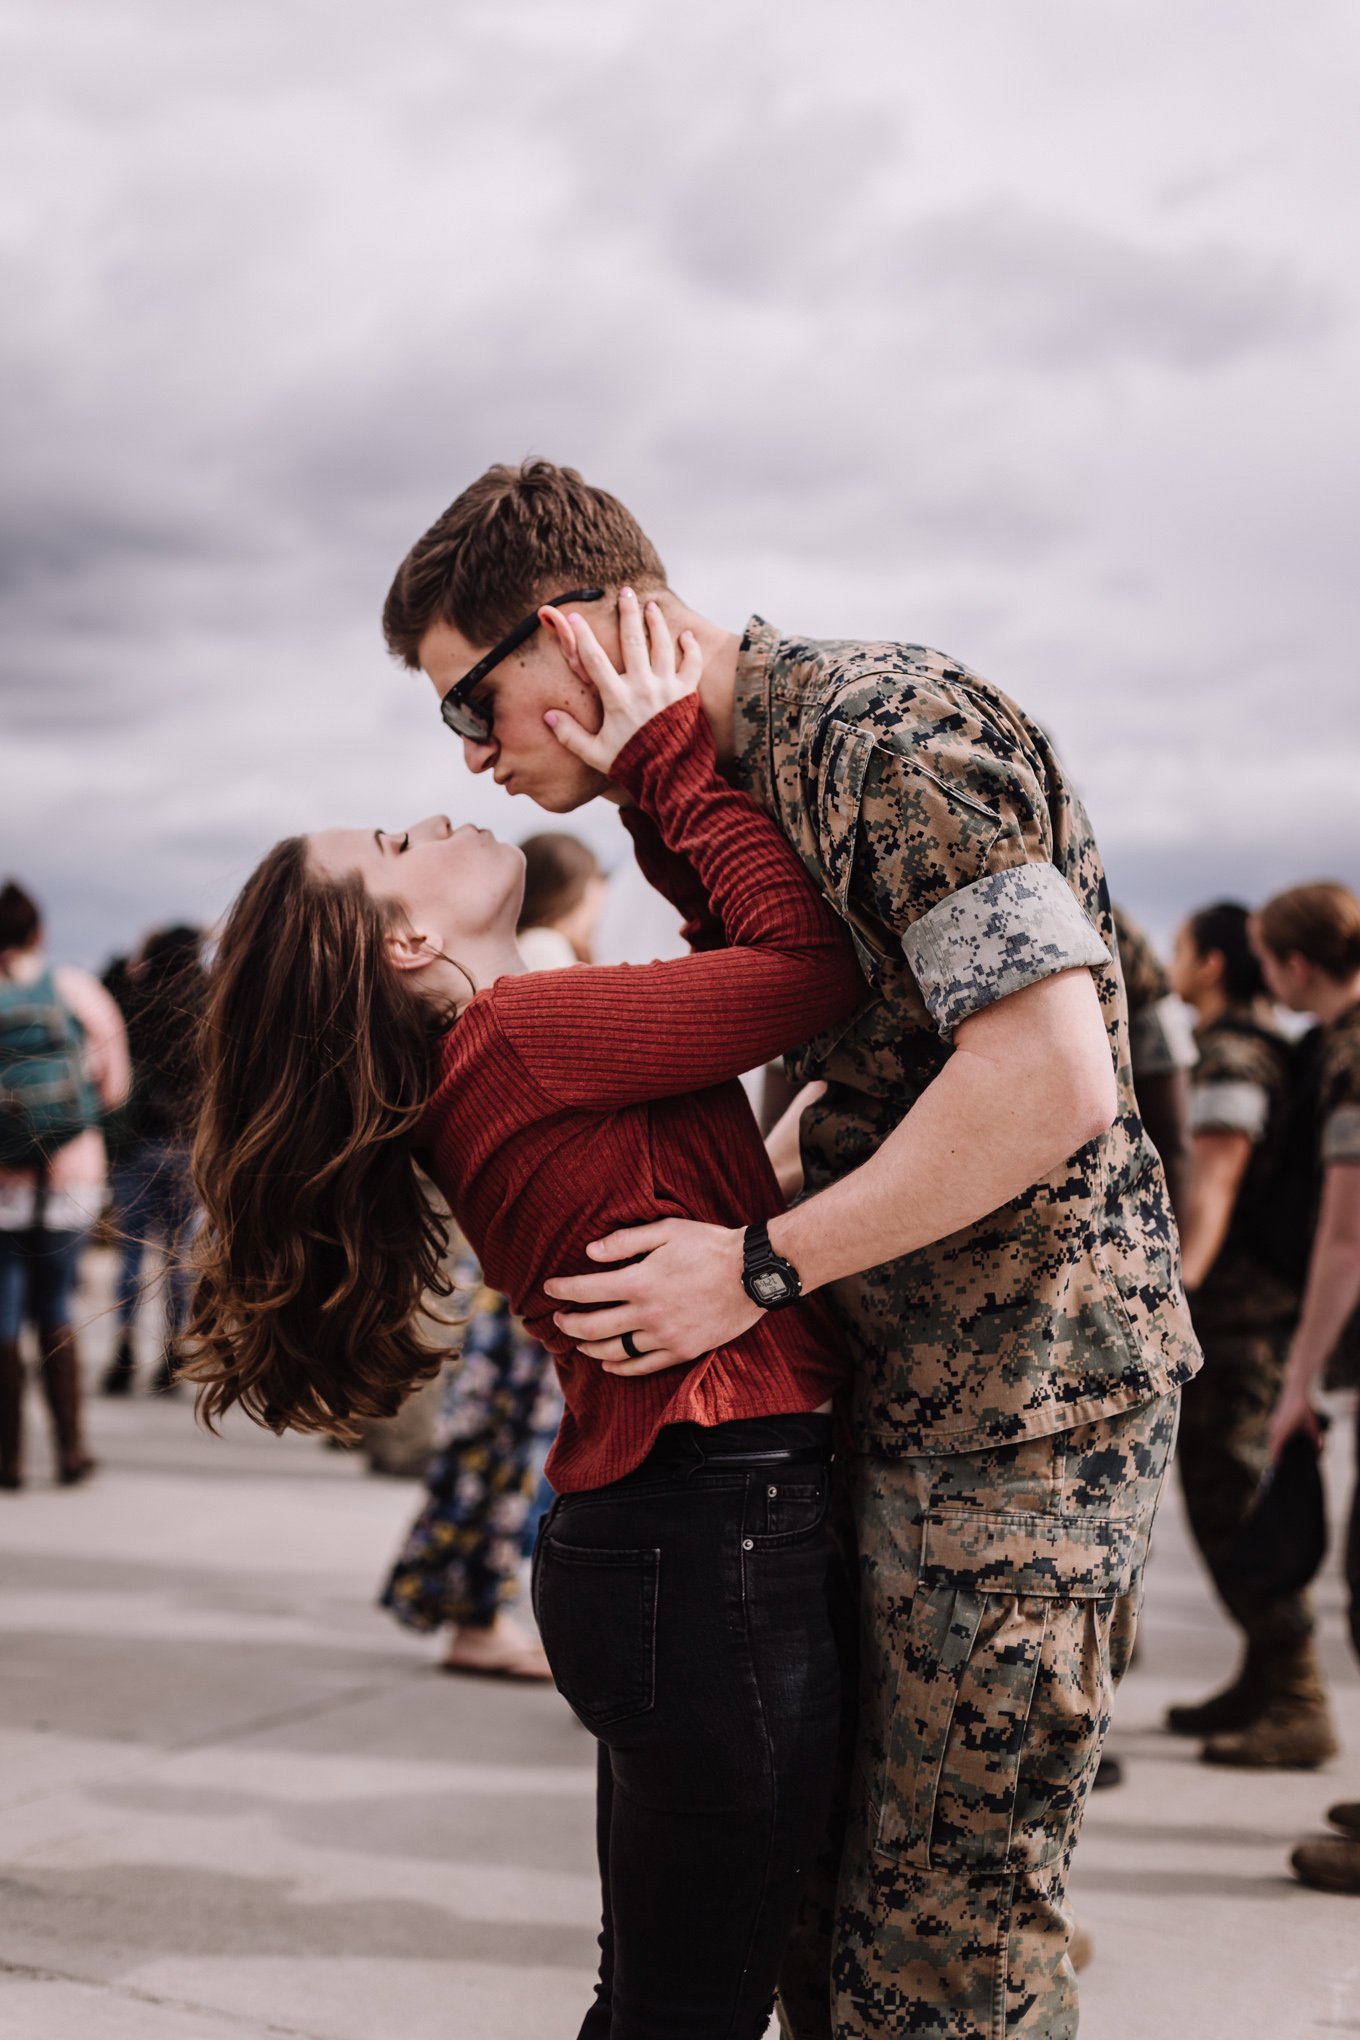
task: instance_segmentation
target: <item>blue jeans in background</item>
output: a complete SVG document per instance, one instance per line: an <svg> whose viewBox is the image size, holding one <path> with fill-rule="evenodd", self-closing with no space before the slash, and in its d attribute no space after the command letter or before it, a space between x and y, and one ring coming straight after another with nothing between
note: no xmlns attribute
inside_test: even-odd
<svg viewBox="0 0 1360 2040"><path fill-rule="evenodd" d="M69 1324L71 1299L78 1272L80 1251L86 1236L84 1232L52 1232L28 1229L0 1230L0 1343L16 1342L25 1323L31 1323L45 1335Z"/></svg>
<svg viewBox="0 0 1360 2040"><path fill-rule="evenodd" d="M146 1246L155 1243L166 1255L166 1336L172 1341L184 1327L194 1280L187 1258L196 1215L187 1148L171 1142L145 1142L115 1163L111 1173L120 1256L116 1296L119 1329L126 1330L134 1317L142 1291L142 1270Z"/></svg>

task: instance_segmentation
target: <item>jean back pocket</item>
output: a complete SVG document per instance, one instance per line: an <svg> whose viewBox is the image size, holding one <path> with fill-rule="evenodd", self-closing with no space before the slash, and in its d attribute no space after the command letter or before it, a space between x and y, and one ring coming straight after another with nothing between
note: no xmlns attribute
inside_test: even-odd
<svg viewBox="0 0 1360 2040"><path fill-rule="evenodd" d="M596 1732L652 1709L655 1697L656 1626L660 1549L614 1550L571 1545L549 1531L540 1545L535 1583L535 1607L541 1635L557 1687L584 1725Z"/></svg>

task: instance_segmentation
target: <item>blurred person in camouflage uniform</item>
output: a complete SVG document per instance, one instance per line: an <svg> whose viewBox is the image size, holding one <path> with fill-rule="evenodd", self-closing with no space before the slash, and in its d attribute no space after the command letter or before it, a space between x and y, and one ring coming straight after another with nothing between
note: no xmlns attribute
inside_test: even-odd
<svg viewBox="0 0 1360 2040"><path fill-rule="evenodd" d="M1138 1113L1162 1163L1174 1213L1182 1230L1190 1192L1191 1073L1197 1058L1196 1045L1184 1009L1148 936L1128 912L1115 902L1112 913L1128 1009L1130 1065Z"/></svg>
<svg viewBox="0 0 1360 2040"><path fill-rule="evenodd" d="M1321 1030L1316 1107L1316 1160L1320 1182L1316 1224L1299 1319L1289 1346L1282 1386L1271 1422L1269 1448L1273 1458L1297 1429L1306 1429L1322 1443L1313 1397L1319 1387L1352 1390L1360 1388L1360 898L1343 884L1324 882L1294 888L1271 899L1252 920L1251 934L1270 994L1284 1007L1316 1016ZM1299 1844L1291 1859L1297 1877L1313 1887L1360 1896L1360 1800L1335 1803L1326 1815L1335 1835ZM1345 1555L1351 1641L1360 1654L1360 1482L1352 1499Z"/></svg>
<svg viewBox="0 0 1360 2040"><path fill-rule="evenodd" d="M1190 1025L1150 939L1126 909L1114 901L1111 909L1120 972L1124 982L1129 1032L1129 1057L1135 1107L1162 1165L1172 1209L1179 1226L1183 1221L1190 1185L1190 1070L1197 1058ZM1122 1759L1107 1748L1103 1753L1092 1783L1095 1790L1117 1787L1124 1780ZM1079 1928L1073 1944L1088 1944L1088 1937Z"/></svg>
<svg viewBox="0 0 1360 2040"><path fill-rule="evenodd" d="M617 592L626 584L655 597L673 628L693 630L704 653L703 704L728 774L771 812L851 931L873 995L857 1016L790 1058L792 1078L827 1083L802 1120L806 1197L767 1228L774 1268L746 1231L668 1220L595 1243L602 1273L550 1283L580 1350L620 1374L682 1364L741 1334L767 1307L828 1286L857 1364L847 1417L861 1589L861 1722L838 1894L810 1879L803 1927L781 1980L781 2017L796 2035L1070 2036L1078 2024L1065 1886L1085 1802L1133 1635L1148 1537L1175 1435L1180 1386L1197 1368L1165 1179L1133 1104L1125 1001L1102 865L1084 811L1045 736L1005 695L957 662L919 645L790 639L756 616L739 635L715 626L674 597L654 549L624 507L565 468L493 468L452 505L400 566L383 615L388 648L431 679L471 767L561 813L611 789L562 747L546 718L559 710L593 728L601 716L575 647L573 605L618 663Z"/></svg>
<svg viewBox="0 0 1360 2040"><path fill-rule="evenodd" d="M1259 1768L1312 1768L1336 1754L1338 1744L1314 1645L1311 1597L1299 1590L1264 1602L1232 1575L1230 1559L1267 1464L1267 1436L1301 1302L1313 1199L1292 1163L1300 1143L1305 1070L1312 1058L1312 1041L1291 1046L1277 1026L1248 934L1247 908L1222 902L1192 915L1178 932L1171 975L1177 993L1196 1012L1199 1058L1193 1086L1193 1188L1182 1226L1183 1276L1206 1365L1182 1412L1177 1458L1190 1526L1224 1606L1245 1640L1241 1664L1228 1686L1201 1703L1171 1707L1166 1724L1177 1733L1205 1737L1207 1761Z"/></svg>

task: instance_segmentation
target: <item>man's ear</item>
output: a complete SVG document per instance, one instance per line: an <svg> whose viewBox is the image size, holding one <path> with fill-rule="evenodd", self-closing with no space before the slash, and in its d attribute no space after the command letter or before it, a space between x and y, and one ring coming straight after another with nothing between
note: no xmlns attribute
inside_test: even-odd
<svg viewBox="0 0 1360 2040"><path fill-rule="evenodd" d="M578 656L574 632L568 616L560 609L545 605L538 611L540 623L556 641L563 658L574 676L588 686L593 686Z"/></svg>

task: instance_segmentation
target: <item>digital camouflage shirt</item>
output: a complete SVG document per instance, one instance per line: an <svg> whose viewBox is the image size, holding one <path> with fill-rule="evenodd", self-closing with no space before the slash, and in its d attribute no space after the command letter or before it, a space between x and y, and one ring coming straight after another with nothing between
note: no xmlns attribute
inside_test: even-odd
<svg viewBox="0 0 1360 2040"><path fill-rule="evenodd" d="M1296 1273L1287 1270L1274 1248L1287 1231L1287 1215L1278 1205L1297 1188L1286 1166L1285 1145L1290 1138L1293 1106L1290 1047L1281 1035L1247 1007L1232 1006L1219 1018L1195 1031L1200 1058L1192 1076L1191 1127L1194 1134L1230 1133L1245 1136L1252 1146L1224 1241L1192 1303L1194 1322L1201 1330L1246 1331L1282 1325L1297 1315L1301 1295Z"/></svg>
<svg viewBox="0 0 1360 2040"><path fill-rule="evenodd" d="M1351 1006L1322 1031L1318 1124L1318 1157L1323 1170L1335 1164L1360 1164L1360 1004ZM1360 1388L1360 1310L1353 1314L1328 1364L1326 1384L1331 1390Z"/></svg>
<svg viewBox="0 0 1360 2040"><path fill-rule="evenodd" d="M830 1089L803 1121L807 1188L816 1191L863 1162L903 1118L947 1060L959 1022L1009 994L1068 968L1092 969L1105 1014L1121 1099L1116 1124L1019 1197L970 1228L835 1285L837 1306L856 1358L851 1419L858 1449L893 1454L954 1452L1077 1426L1158 1395L1193 1374L1199 1359L1179 1279L1176 1239L1162 1170L1133 1106L1125 1004L1103 871L1087 818L1045 736L1002 694L958 663L917 645L787 639L754 617L744 639L736 679L736 779L775 815L812 876L847 920L874 996L846 1026L815 1039L789 1060L796 1079L826 1078Z"/></svg>

